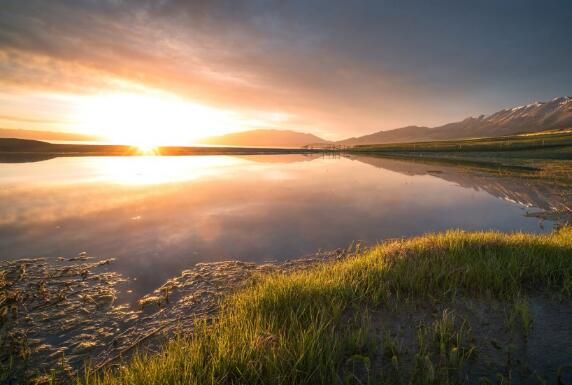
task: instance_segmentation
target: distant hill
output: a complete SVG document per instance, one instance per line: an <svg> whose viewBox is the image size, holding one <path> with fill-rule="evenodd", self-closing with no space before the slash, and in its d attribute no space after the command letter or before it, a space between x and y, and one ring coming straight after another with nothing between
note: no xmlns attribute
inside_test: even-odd
<svg viewBox="0 0 572 385"><path fill-rule="evenodd" d="M464 139L486 137L494 137L522 133L535 132L568 128L572 127L572 97L567 96L553 99L547 102L537 102L530 104L502 110L487 116L471 117L459 122L451 123L436 127L409 126L392 130L378 132L368 135L343 140L337 143L347 145L374 144L444 140Z"/></svg>
<svg viewBox="0 0 572 385"><path fill-rule="evenodd" d="M23 151L32 151L40 149L44 149L50 146L50 143L34 140L23 139L9 138L0 138L0 151L17 151L15 150Z"/></svg>
<svg viewBox="0 0 572 385"><path fill-rule="evenodd" d="M309 144L326 143L327 141L312 134L298 132L287 130L259 129L227 134L225 135L209 137L200 141L201 144L221 145L230 146L255 146L278 147L299 147Z"/></svg>
<svg viewBox="0 0 572 385"><path fill-rule="evenodd" d="M28 139L37 140L70 141L99 141L102 139L96 136L61 132L33 130L17 129L10 129L0 128L0 138L11 138Z"/></svg>

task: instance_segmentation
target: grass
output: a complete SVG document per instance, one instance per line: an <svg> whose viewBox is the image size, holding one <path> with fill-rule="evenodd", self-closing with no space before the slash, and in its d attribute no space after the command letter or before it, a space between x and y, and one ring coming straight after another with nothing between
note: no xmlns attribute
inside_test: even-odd
<svg viewBox="0 0 572 385"><path fill-rule="evenodd" d="M554 132L465 140L369 145L356 146L348 151L355 154L363 154L386 157L393 157L411 159L421 159L425 162L432 162L506 171L534 177L548 178L563 181L572 181L572 130Z"/></svg>
<svg viewBox="0 0 572 385"><path fill-rule="evenodd" d="M474 358L475 352L469 338L470 327L452 312L446 311L432 323L419 326L414 363L406 365L399 344L388 335L380 340L373 338L368 311L390 311L406 304L421 301L433 303L465 297L516 301L515 311L525 328L529 321L526 306L518 300L527 293L544 292L569 298L572 294L572 227L548 235L512 234L452 231L385 243L347 259L293 274L262 276L249 287L227 299L223 304L218 318L213 323L199 322L194 334L182 336L167 344L161 353L154 355L139 354L119 368L86 373L77 382L85 384L319 384L398 383L403 377L411 384L445 384L462 382L464 364ZM372 363L383 355L385 364L380 368Z"/></svg>
<svg viewBox="0 0 572 385"><path fill-rule="evenodd" d="M550 158L550 154L555 154L556 159L571 159L572 153L569 148L572 147L572 131L567 131L518 135L461 140L436 141L405 143L362 145L355 146L353 149L359 151L388 152L424 152L428 153L437 152L459 153L478 152L489 152L500 153L510 156L520 151L532 151L537 152L542 156Z"/></svg>

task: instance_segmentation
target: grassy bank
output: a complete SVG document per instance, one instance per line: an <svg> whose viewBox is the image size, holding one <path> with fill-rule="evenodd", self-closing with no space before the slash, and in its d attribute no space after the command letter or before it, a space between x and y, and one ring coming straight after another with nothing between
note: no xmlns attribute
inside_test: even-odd
<svg viewBox="0 0 572 385"><path fill-rule="evenodd" d="M464 140L368 145L364 145L353 147L350 152L357 154L414 159L421 159L426 162L433 162L494 169L501 169L544 177L553 177L557 179L572 179L572 132L568 131L507 136L501 137Z"/></svg>
<svg viewBox="0 0 572 385"><path fill-rule="evenodd" d="M472 333L471 317L459 316L462 305L473 309L481 304L498 304L493 309L502 310L507 316L503 327L519 330L525 341L534 319L529 306L530 298L541 295L566 302L572 294L572 228L565 228L550 235L451 232L386 243L347 259L293 274L261 277L249 287L226 301L217 320L210 324L200 323L192 336L185 335L166 346L163 352L152 356L140 355L118 369L87 373L79 382L87 384L307 384L384 383L431 384L477 382L469 368L479 367L482 357L480 340ZM510 383L512 371L499 373L492 369L478 381L485 383ZM416 312L427 315L407 324L404 315ZM509 343L490 342L500 352ZM554 375L563 377L566 366Z"/></svg>
<svg viewBox="0 0 572 385"><path fill-rule="evenodd" d="M364 145L355 146L353 149L360 151L385 152L415 152L458 153L485 152L503 154L506 156L517 155L519 151L531 151L540 156L552 159L571 159L572 153L572 131L563 131L516 135L476 139L422 142Z"/></svg>

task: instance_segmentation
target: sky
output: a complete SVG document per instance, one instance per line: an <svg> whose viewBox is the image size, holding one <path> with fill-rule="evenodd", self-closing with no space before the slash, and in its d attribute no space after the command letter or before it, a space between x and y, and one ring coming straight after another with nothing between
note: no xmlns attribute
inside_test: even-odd
<svg viewBox="0 0 572 385"><path fill-rule="evenodd" d="M142 136L154 141L192 141L201 137L258 128L289 129L311 133L333 140L411 125L433 126L493 112L503 108L571 94L572 81L570 40L571 36L572 2L568 0L433 0L324 1L108 0L3 0L0 9L0 127L102 134L120 141Z"/></svg>

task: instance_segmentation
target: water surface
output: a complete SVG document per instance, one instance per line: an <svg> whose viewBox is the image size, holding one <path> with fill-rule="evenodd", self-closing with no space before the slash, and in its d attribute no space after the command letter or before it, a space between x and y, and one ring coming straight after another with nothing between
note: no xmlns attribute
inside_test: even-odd
<svg viewBox="0 0 572 385"><path fill-rule="evenodd" d="M281 260L305 255L316 251L346 247L356 239L370 245L387 238L402 237L454 228L469 230L494 229L504 231L522 230L532 232L550 231L555 224L525 215L536 209L550 210L568 206L571 198L556 187L541 182L471 172L453 167L377 158L327 158L316 155L271 155L238 157L220 156L171 157L102 157L58 158L32 163L0 163L0 259L35 257L71 256L84 251L91 255L117 258L114 269L133 279L130 285L134 294L139 296L151 291L167 279L198 262L235 259L249 261Z"/></svg>

